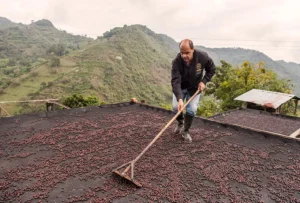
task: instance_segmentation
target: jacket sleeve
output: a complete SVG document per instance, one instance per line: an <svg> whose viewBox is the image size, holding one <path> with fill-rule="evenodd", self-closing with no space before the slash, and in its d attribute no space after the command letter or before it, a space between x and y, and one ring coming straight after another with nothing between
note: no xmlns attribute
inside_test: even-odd
<svg viewBox="0 0 300 203"><path fill-rule="evenodd" d="M183 99L181 87L181 76L179 68L180 64L180 62L179 61L175 59L172 63L172 71L171 75L172 77L171 81L172 87L172 91L176 97L178 102L179 99Z"/></svg>
<svg viewBox="0 0 300 203"><path fill-rule="evenodd" d="M202 82L205 84L211 80L215 73L216 69L216 68L212 59L208 56L207 55L208 59L207 62L205 66L205 75L201 81Z"/></svg>

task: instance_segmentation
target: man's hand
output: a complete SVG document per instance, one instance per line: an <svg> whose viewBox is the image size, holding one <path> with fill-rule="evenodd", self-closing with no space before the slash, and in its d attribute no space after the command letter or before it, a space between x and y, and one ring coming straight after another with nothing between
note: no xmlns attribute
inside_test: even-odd
<svg viewBox="0 0 300 203"><path fill-rule="evenodd" d="M178 104L178 111L184 110L183 109L183 105L184 107L183 100L181 99L179 99Z"/></svg>
<svg viewBox="0 0 300 203"><path fill-rule="evenodd" d="M198 90L200 90L202 92L205 90L206 86L203 82L200 82L198 85Z"/></svg>

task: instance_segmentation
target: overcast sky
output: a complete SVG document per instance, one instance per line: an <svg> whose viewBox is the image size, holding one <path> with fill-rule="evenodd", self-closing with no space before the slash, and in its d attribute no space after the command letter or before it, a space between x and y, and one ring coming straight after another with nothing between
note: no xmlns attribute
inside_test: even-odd
<svg viewBox="0 0 300 203"><path fill-rule="evenodd" d="M253 49L263 52L273 59L289 61L300 63L300 0L181 0L87 0L83 1L75 0L0 0L0 16L5 17L15 22L20 22L28 24L33 20L48 19L58 28L76 34L85 34L94 38L115 27L119 27L124 25L139 24L145 25L155 32L165 34L178 41L184 38L189 38L193 40L195 44L210 47L239 47Z"/></svg>

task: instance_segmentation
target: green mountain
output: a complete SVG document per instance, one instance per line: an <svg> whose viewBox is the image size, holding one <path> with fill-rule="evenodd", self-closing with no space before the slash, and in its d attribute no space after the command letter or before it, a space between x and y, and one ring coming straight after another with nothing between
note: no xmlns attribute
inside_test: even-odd
<svg viewBox="0 0 300 203"><path fill-rule="evenodd" d="M31 69L27 72L11 78L9 85L2 89L2 95L0 90L0 100L17 100L51 98L60 98L77 93L85 95L97 95L102 101L111 102L129 101L133 97L144 100L151 104L171 102L170 72L170 67L171 61L176 54L179 45L171 38L165 35L155 33L145 26L139 25L126 26L115 28L103 34L103 36L78 49L70 51L67 55L59 57L60 65L56 67L51 67L47 61ZM29 31L37 29L34 28L49 30L56 29L48 22L44 21L43 26L37 24L37 22L29 27ZM52 35L44 35L45 40L49 40ZM33 46L39 46L39 41ZM15 44L19 43L14 39Z"/></svg>
<svg viewBox="0 0 300 203"><path fill-rule="evenodd" d="M49 53L50 53L53 47L58 47L62 50L60 55L63 55L69 52L88 45L93 39L77 35L73 35L55 28L51 22L47 20L40 20L27 25L14 23L5 18L0 17L0 22L0 93L9 86L19 82L15 82L18 78L31 71L32 69L48 62L50 57Z"/></svg>
<svg viewBox="0 0 300 203"><path fill-rule="evenodd" d="M300 64L295 63L291 62L286 62L282 60L278 60L280 61L275 61L279 64L284 68L287 73L289 73L289 77L287 78L291 78L292 81L295 86L295 91L294 91L297 96L300 96Z"/></svg>
<svg viewBox="0 0 300 203"><path fill-rule="evenodd" d="M299 64L292 62L286 62L283 60L277 60L279 61L275 61L280 64L284 67L288 69L295 69L297 71L299 68L300 70L300 64Z"/></svg>
<svg viewBox="0 0 300 203"><path fill-rule="evenodd" d="M1 30L4 29L15 26L16 24L11 21L8 19L0 16L0 32L1 34Z"/></svg>
<svg viewBox="0 0 300 203"><path fill-rule="evenodd" d="M170 81L170 63L176 53L169 45L177 43L167 36L155 33L146 27L139 25L133 25L131 26L125 26L121 28L115 28L103 34L103 37L99 37L95 42L88 47L84 49L76 51L70 54L71 60L77 64L78 69L58 79L55 87L43 90L40 94L48 95L52 93L53 89L59 89L61 93L67 92L70 93L96 94L103 100L110 102L128 101L132 97L143 99L152 104L169 101L171 96Z"/></svg>
<svg viewBox="0 0 300 203"><path fill-rule="evenodd" d="M0 37L0 58L8 58L17 60L21 60L25 58L30 60L30 62L34 62L39 57L45 55L47 50L51 47L51 45L60 43L65 45L67 49L68 48L73 50L79 47L82 43L86 43L93 40L82 36L69 34L65 31L62 31L55 28L50 21L46 20L41 20L32 23L28 25L11 23L9 20L5 20L4 18L0 18L0 27L2 27ZM5 25L7 27L4 29Z"/></svg>
<svg viewBox="0 0 300 203"><path fill-rule="evenodd" d="M9 27L0 30L0 101L54 98L64 98L75 93L98 96L101 100L109 103L127 101L131 98L135 97L148 103L156 105L164 103L170 103L172 97L170 82L171 62L178 52L178 42L165 35L155 33L145 26L137 25L118 27L106 32L95 40L86 37L73 35L55 28L49 20L41 20L28 25L11 23ZM274 70L282 77L291 79L297 85L298 72L297 65L280 61L274 61L263 53L254 50L223 48L216 49L197 46L197 48L208 52L218 66L220 60L224 60L236 66L247 60L253 63L264 61L268 67ZM10 111L21 113L29 106L11 107ZM61 53L62 46L65 50ZM300 90L298 85L296 91Z"/></svg>
<svg viewBox="0 0 300 203"><path fill-rule="evenodd" d="M220 65L220 60L224 60L229 63L236 66L241 64L245 61L249 61L252 63L258 63L262 61L264 62L267 68L271 69L277 73L279 77L291 80L295 87L294 92L295 94L300 95L300 68L299 64L291 63L287 63L283 61L275 61L263 53L255 50L246 49L238 48L208 48L201 46L197 46L197 48L205 51L211 56L214 61L216 65Z"/></svg>

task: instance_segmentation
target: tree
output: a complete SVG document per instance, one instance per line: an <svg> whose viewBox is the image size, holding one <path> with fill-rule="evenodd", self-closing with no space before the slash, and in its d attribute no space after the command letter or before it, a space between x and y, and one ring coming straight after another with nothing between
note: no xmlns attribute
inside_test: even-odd
<svg viewBox="0 0 300 203"><path fill-rule="evenodd" d="M15 66L17 63L15 59L14 58L10 58L9 61L8 65L11 66Z"/></svg>
<svg viewBox="0 0 300 203"><path fill-rule="evenodd" d="M80 94L74 94L71 96L66 98L63 102L63 104L71 108L75 108L82 107L98 105L100 104L104 104L104 102L99 102L99 99L95 96L89 96L86 98L85 98Z"/></svg>
<svg viewBox="0 0 300 203"><path fill-rule="evenodd" d="M60 59L57 57L54 56L50 58L49 65L51 67L56 67L60 66Z"/></svg>
<svg viewBox="0 0 300 203"><path fill-rule="evenodd" d="M49 49L45 52L48 54L54 53L57 56L62 56L66 54L66 46L60 43L58 44L54 44L48 48Z"/></svg>
<svg viewBox="0 0 300 203"><path fill-rule="evenodd" d="M88 96L85 100L85 105L88 106L92 106L98 104L99 104L99 99L95 96Z"/></svg>
<svg viewBox="0 0 300 203"><path fill-rule="evenodd" d="M205 117L208 117L216 114L222 111L221 107L219 103L215 98L211 96L207 96L209 97L204 97L200 102L200 104L197 110L197 115Z"/></svg>
<svg viewBox="0 0 300 203"><path fill-rule="evenodd" d="M30 66L31 63L29 59L30 58L22 57L20 63L22 66L27 66L25 67Z"/></svg>
<svg viewBox="0 0 300 203"><path fill-rule="evenodd" d="M233 71L233 67L228 63L223 60L221 60L221 66L217 66L216 68L216 72L214 78L213 76L212 82L208 83L207 86L206 90L206 94L214 94L217 89L219 89L220 86L222 82L227 81L228 81L232 71Z"/></svg>
<svg viewBox="0 0 300 203"><path fill-rule="evenodd" d="M7 58L5 59L0 59L0 68L5 67L9 64L9 59Z"/></svg>
<svg viewBox="0 0 300 203"><path fill-rule="evenodd" d="M212 80L212 84L208 86L206 94L211 94L215 95L216 99L221 100L221 106L222 110L227 110L236 108L240 106L240 102L233 100L238 96L252 89L260 89L279 92L286 93L291 93L292 84L287 80L283 79L279 79L276 73L270 70L266 70L264 63L252 64L248 61L244 62L241 66L236 68L232 68L231 65L223 61L221 66L216 68L216 76Z"/></svg>
<svg viewBox="0 0 300 203"><path fill-rule="evenodd" d="M46 88L47 85L46 82L42 82L40 85L40 89L42 90Z"/></svg>
<svg viewBox="0 0 300 203"><path fill-rule="evenodd" d="M56 52L55 52L57 56L61 56L65 55L66 47L62 44L58 44L56 50Z"/></svg>
<svg viewBox="0 0 300 203"><path fill-rule="evenodd" d="M74 94L70 97L66 98L63 102L63 104L71 108L75 108L82 107L85 105L85 101L82 95L78 94Z"/></svg>

